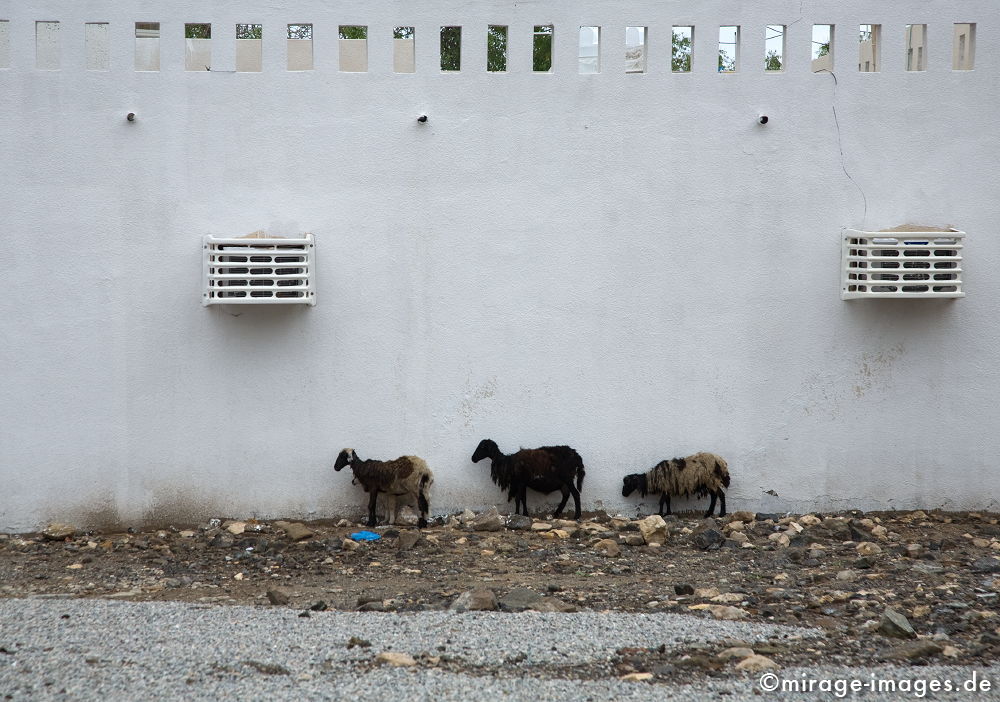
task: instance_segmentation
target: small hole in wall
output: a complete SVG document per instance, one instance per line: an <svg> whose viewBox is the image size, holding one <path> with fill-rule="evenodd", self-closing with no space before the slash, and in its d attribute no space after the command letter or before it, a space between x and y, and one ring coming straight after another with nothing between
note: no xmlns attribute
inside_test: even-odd
<svg viewBox="0 0 1000 702"><path fill-rule="evenodd" d="M952 70L973 70L975 61L975 47L976 23L955 23L954 28L953 55Z"/></svg>
<svg viewBox="0 0 1000 702"><path fill-rule="evenodd" d="M60 23L56 21L36 21L36 68L40 70L59 70L61 61L60 32Z"/></svg>
<svg viewBox="0 0 1000 702"><path fill-rule="evenodd" d="M134 67L136 71L160 71L160 22L136 22L135 27L135 48Z"/></svg>
<svg viewBox="0 0 1000 702"><path fill-rule="evenodd" d="M394 27L393 32L393 69L395 73L415 73L415 28L411 26L409 27Z"/></svg>
<svg viewBox="0 0 1000 702"><path fill-rule="evenodd" d="M554 29L554 25L535 25L533 32L533 45L532 68L533 72L540 73L546 73L551 72L553 63L552 58Z"/></svg>
<svg viewBox="0 0 1000 702"><path fill-rule="evenodd" d="M86 70L109 71L110 61L109 30L109 23L85 23L85 30Z"/></svg>
<svg viewBox="0 0 1000 702"><path fill-rule="evenodd" d="M313 24L287 24L287 71L304 71L313 70L314 66L313 59Z"/></svg>
<svg viewBox="0 0 1000 702"><path fill-rule="evenodd" d="M734 73L738 70L739 54L739 44L740 26L720 26L719 31L718 56L718 72L723 73Z"/></svg>
<svg viewBox="0 0 1000 702"><path fill-rule="evenodd" d="M783 25L767 25L765 28L765 39L764 44L765 48L764 67L766 72L780 72L784 70L785 36L787 28Z"/></svg>
<svg viewBox="0 0 1000 702"><path fill-rule="evenodd" d="M440 29L440 68L442 72L457 72L461 70L461 50L462 26L442 26Z"/></svg>
<svg viewBox="0 0 1000 702"><path fill-rule="evenodd" d="M236 72L260 72L262 68L262 24L236 24Z"/></svg>
<svg viewBox="0 0 1000 702"><path fill-rule="evenodd" d="M688 73L692 71L693 48L694 26L672 26L671 71L675 73Z"/></svg>
<svg viewBox="0 0 1000 702"><path fill-rule="evenodd" d="M578 58L580 74L595 74L600 73L600 34L601 28L597 26L581 26L580 29Z"/></svg>
<svg viewBox="0 0 1000 702"><path fill-rule="evenodd" d="M881 26L874 24L859 25L859 72L878 72L880 68L881 35Z"/></svg>
<svg viewBox="0 0 1000 702"><path fill-rule="evenodd" d="M626 27L625 46L625 73L646 73L647 48L646 46L647 38L647 27Z"/></svg>
<svg viewBox="0 0 1000 702"><path fill-rule="evenodd" d="M185 71L211 71L211 24L203 23L196 24L185 24Z"/></svg>
<svg viewBox="0 0 1000 702"><path fill-rule="evenodd" d="M833 47L834 25L826 24L812 26L812 35L811 68L812 72L829 71L833 71Z"/></svg>
<svg viewBox="0 0 1000 702"><path fill-rule="evenodd" d="M508 27L503 25L489 25L487 32L487 72L506 72L507 68L508 34Z"/></svg>
<svg viewBox="0 0 1000 702"><path fill-rule="evenodd" d="M367 72L368 68L367 39L367 26L343 25L339 27L339 71L344 72Z"/></svg>
<svg viewBox="0 0 1000 702"><path fill-rule="evenodd" d="M906 52L906 71L926 71L926 66L927 46L926 42L927 36L927 24L911 24L905 26L904 32Z"/></svg>

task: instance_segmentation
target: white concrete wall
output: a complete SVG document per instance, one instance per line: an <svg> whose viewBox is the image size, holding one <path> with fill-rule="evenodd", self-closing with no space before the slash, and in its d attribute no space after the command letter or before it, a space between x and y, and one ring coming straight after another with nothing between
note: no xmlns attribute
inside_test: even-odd
<svg viewBox="0 0 1000 702"><path fill-rule="evenodd" d="M671 456L712 449L730 459L730 508L997 508L999 436L997 432L1000 266L996 117L1000 101L997 6L990 0L929 0L917 12L869 0L680 3L561 0L538 4L490 1L354 4L302 0L291 11L267 2L57 2L53 0L0 0L0 19L9 21L10 67L0 72L0 240L4 248L0 414L0 531L31 529L48 520L182 520L210 515L324 516L361 508L364 493L331 468L338 449L351 445L363 456L422 455L435 470L434 511L498 503L503 497L469 456L480 439L491 436L505 449L561 442L576 446L586 461L585 506L635 510L620 494L621 476ZM842 301L839 296L840 229L890 227L909 221L965 229L965 299L954 301ZM201 236L240 235L259 229L316 235L318 303L315 307L201 307ZM905 72L902 41L889 43L880 73L857 72L858 23L878 23L894 38L914 22L926 23L931 37L951 37L954 22L977 22L981 41L974 71L952 71L948 50L932 50L925 73ZM262 73L236 73L232 33L212 39L212 71L184 72L184 22L230 27L249 18L264 25ZM748 55L761 56L764 24L787 24L788 71L767 76L756 60L725 77L716 73L717 26L741 24ZM339 24L369 26L368 72L338 73ZM315 71L287 71L285 25L313 21ZM160 72L135 72L134 22L161 22ZM810 71L810 27L836 23L836 77ZM86 21L110 22L110 70L86 71L83 36ZM35 68L35 20L60 20L60 70ZM649 27L648 73L627 77L621 61L627 24ZM463 25L463 71L441 74L436 39L440 25ZM669 73L672 24L696 26L693 73ZM416 74L393 73L392 26L416 26ZM602 73L578 74L578 28L602 26ZM531 73L532 24L556 25L553 72ZM485 73L487 24L509 24L508 73Z"/></svg>

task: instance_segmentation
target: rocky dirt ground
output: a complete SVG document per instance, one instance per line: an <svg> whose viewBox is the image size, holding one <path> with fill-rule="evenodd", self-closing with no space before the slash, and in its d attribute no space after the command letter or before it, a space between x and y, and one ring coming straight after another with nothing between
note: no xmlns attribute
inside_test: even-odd
<svg viewBox="0 0 1000 702"><path fill-rule="evenodd" d="M790 624L823 629L825 637L777 637L763 644L731 640L671 648L626 648L601 669L573 671L581 679L613 676L680 681L750 670L811 665L946 664L980 668L996 664L1000 653L1000 526L995 514L928 512L783 515L740 512L707 521L691 515L637 519L591 512L579 521L509 517L491 511L442 517L423 531L407 526L378 526L379 540L361 542L350 537L366 527L346 520L302 523L211 519L200 525L176 525L154 530L80 532L68 525L54 525L35 535L0 535L0 598L51 596L178 601L294 608L303 618L322 610L409 612L443 610L676 612L711 618ZM445 655L429 663L449 669ZM346 644L365 647L361 639Z"/></svg>

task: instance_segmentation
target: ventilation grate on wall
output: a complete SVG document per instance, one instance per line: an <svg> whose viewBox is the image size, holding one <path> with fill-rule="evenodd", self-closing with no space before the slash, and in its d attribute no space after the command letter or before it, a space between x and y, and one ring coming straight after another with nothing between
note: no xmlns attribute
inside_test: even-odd
<svg viewBox="0 0 1000 702"><path fill-rule="evenodd" d="M312 234L306 234L299 238L261 237L225 238L205 237L203 251L204 284L202 305L221 304L315 304L314 241Z"/></svg>
<svg viewBox="0 0 1000 702"><path fill-rule="evenodd" d="M862 231L849 229L844 231L842 251L842 299L883 298L956 298L965 296L962 286L962 244L965 233L954 229L933 231Z"/></svg>

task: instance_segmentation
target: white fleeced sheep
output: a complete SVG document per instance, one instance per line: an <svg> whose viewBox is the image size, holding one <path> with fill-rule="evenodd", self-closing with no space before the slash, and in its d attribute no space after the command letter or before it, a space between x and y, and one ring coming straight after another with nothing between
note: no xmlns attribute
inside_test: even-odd
<svg viewBox="0 0 1000 702"><path fill-rule="evenodd" d="M707 452L700 452L684 458L676 458L662 461L645 473L630 474L624 477L622 494L626 497L637 489L645 497L648 493L660 494L659 514L670 514L670 496L687 497L693 495L701 498L711 495L711 502L705 517L711 516L718 498L720 502L719 516L724 516L726 512L725 494L722 488L729 488L730 478L727 462L720 456Z"/></svg>

